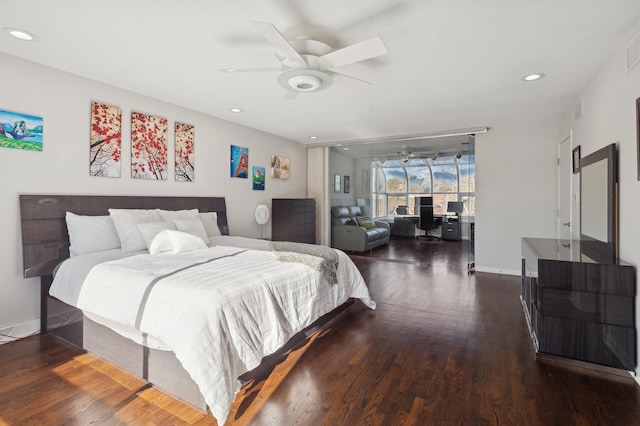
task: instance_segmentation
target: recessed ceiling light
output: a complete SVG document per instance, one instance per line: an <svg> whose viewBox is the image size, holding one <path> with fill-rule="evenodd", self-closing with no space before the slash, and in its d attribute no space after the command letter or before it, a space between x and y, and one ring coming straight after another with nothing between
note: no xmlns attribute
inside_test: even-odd
<svg viewBox="0 0 640 426"><path fill-rule="evenodd" d="M309 139L314 140L318 139L318 136L309 136Z"/></svg>
<svg viewBox="0 0 640 426"><path fill-rule="evenodd" d="M527 82L534 81L538 80L546 76L545 75L544 73L535 73L523 77L522 80Z"/></svg>
<svg viewBox="0 0 640 426"><path fill-rule="evenodd" d="M351 149L348 147L344 147L343 150L347 151L347 150Z"/></svg>
<svg viewBox="0 0 640 426"><path fill-rule="evenodd" d="M230 69L226 69L223 71L230 73L238 71L236 70L238 69L233 69L234 68Z"/></svg>
<svg viewBox="0 0 640 426"><path fill-rule="evenodd" d="M335 146L339 147L343 145L341 144L336 144Z"/></svg>
<svg viewBox="0 0 640 426"><path fill-rule="evenodd" d="M14 28L3 28L3 32L4 31L15 38L25 41L32 41L37 40L37 36L36 35L26 31Z"/></svg>
<svg viewBox="0 0 640 426"><path fill-rule="evenodd" d="M230 108L230 111L234 113L240 113L244 111L240 108Z"/></svg>

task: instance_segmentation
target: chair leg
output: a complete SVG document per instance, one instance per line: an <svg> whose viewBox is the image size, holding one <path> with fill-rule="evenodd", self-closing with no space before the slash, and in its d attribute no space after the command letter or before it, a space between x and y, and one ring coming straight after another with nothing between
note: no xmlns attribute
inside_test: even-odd
<svg viewBox="0 0 640 426"><path fill-rule="evenodd" d="M438 241L442 238L434 235L430 235L428 232L428 230L425 230L425 234L423 235L416 235L416 239L419 240L422 238L428 241L432 241L434 240Z"/></svg>

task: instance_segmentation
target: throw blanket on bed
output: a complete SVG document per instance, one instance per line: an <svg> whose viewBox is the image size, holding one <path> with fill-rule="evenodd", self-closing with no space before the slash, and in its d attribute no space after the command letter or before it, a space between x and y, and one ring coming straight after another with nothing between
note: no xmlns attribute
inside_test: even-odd
<svg viewBox="0 0 640 426"><path fill-rule="evenodd" d="M338 255L334 250L326 246L292 242L277 241L272 243L273 249L278 259L283 262L296 262L305 264L320 272L329 284L335 284L337 281L336 272L338 265Z"/></svg>
<svg viewBox="0 0 640 426"><path fill-rule="evenodd" d="M219 424L224 423L240 385L238 376L258 366L262 358L278 350L295 334L351 297L358 298L373 309L375 305L358 270L345 254L338 252L337 286L323 284L319 272L301 263L287 263L278 261L274 252L225 246L218 246L178 254L138 255L98 264L89 272L80 289L77 306L84 311L134 327L166 344L173 352L196 383Z"/></svg>

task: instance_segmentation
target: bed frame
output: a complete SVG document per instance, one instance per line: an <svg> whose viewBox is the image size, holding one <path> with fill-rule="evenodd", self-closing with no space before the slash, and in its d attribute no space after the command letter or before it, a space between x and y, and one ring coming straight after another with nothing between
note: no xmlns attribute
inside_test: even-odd
<svg viewBox="0 0 640 426"><path fill-rule="evenodd" d="M40 277L41 334L49 333L77 347L92 353L145 380L167 393L205 411L207 406L198 388L172 352L152 349L134 342L84 316L81 311L50 296L48 292L52 282L54 268L62 261L69 257L69 241L65 218L67 211L82 215L108 215L108 208L150 209L155 208L170 210L192 209L196 208L201 212L216 212L221 235L229 235L225 197L177 197L131 196L61 195L19 195L22 234L24 278ZM260 366L254 370L240 377L244 382L254 377L263 377L288 350L302 342L310 335L321 327L326 326L354 302L351 300L324 316L296 335L277 353L264 358Z"/></svg>

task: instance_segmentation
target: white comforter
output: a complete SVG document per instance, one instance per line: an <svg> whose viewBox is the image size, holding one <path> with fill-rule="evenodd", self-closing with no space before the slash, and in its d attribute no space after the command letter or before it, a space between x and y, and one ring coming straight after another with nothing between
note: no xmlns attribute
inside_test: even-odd
<svg viewBox="0 0 640 426"><path fill-rule="evenodd" d="M159 340L172 350L198 386L219 424L224 424L232 403L240 387L238 376L256 367L263 357L276 351L293 335L350 298L359 298L373 310L375 305L359 272L348 256L339 250L338 284L327 283L318 271L302 264L279 262L273 252L226 246L218 246L179 254L137 255L103 263L92 268L78 292L76 307L85 311L135 328ZM56 297L55 280L50 293Z"/></svg>

